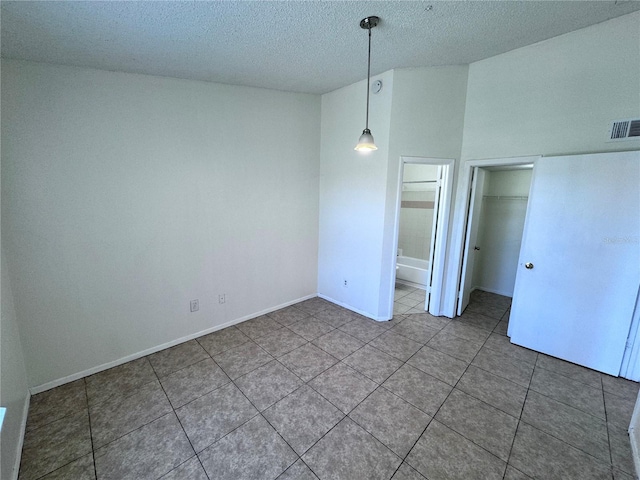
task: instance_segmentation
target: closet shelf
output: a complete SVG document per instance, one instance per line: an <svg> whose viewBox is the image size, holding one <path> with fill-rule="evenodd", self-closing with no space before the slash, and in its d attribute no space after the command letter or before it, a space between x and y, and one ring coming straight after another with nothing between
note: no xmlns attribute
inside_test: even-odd
<svg viewBox="0 0 640 480"><path fill-rule="evenodd" d="M483 198L486 199L508 200L528 200L528 196L513 196L493 195L484 195Z"/></svg>

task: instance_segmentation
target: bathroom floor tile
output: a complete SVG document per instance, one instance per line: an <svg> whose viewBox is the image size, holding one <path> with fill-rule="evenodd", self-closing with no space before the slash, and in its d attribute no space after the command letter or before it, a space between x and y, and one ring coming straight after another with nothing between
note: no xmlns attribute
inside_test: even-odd
<svg viewBox="0 0 640 480"><path fill-rule="evenodd" d="M32 396L28 415L18 480L101 480L105 479L204 480L208 478L276 480L449 480L454 479L547 480L634 480L634 467L627 428L638 396L638 383L600 373L511 344L507 335L511 299L477 290L472 293L471 307L454 320L424 312L424 290L398 284L394 295L397 314L388 322L377 322L316 297Z"/></svg>
<svg viewBox="0 0 640 480"><path fill-rule="evenodd" d="M192 401L201 396L229 383L231 380L212 359L208 358L165 377L160 381L165 392L174 409Z"/></svg>
<svg viewBox="0 0 640 480"><path fill-rule="evenodd" d="M323 480L341 480L345 479L366 480L389 479L401 463L401 459L394 454L390 450L359 426L347 417L342 421L303 456L302 460Z"/></svg>
<svg viewBox="0 0 640 480"><path fill-rule="evenodd" d="M313 316L311 316L297 322L288 326L288 328L308 341L311 341L333 330L334 328L325 323Z"/></svg>
<svg viewBox="0 0 640 480"><path fill-rule="evenodd" d="M579 480L611 480L610 469L604 464L599 462L593 457L584 452L565 443L560 440L533 427L524 422L520 422L509 462L518 470L533 478L548 479Z"/></svg>
<svg viewBox="0 0 640 480"><path fill-rule="evenodd" d="M114 396L126 396L132 391L148 382L156 380L156 375L147 357L143 357L95 374L85 378L87 394L89 405L93 405Z"/></svg>
<svg viewBox="0 0 640 480"><path fill-rule="evenodd" d="M487 339L483 347L505 354L513 359L511 360L520 363L536 364L538 353L511 343L509 338L498 334L492 333Z"/></svg>
<svg viewBox="0 0 640 480"><path fill-rule="evenodd" d="M265 420L262 416L258 415L248 422L199 454L203 466L209 477L221 480L234 480L238 479L259 480L270 478L276 478L297 460L297 455Z"/></svg>
<svg viewBox="0 0 640 480"><path fill-rule="evenodd" d="M254 341L270 354L277 358L307 343L307 340L288 329L284 328L273 332L257 339Z"/></svg>
<svg viewBox="0 0 640 480"><path fill-rule="evenodd" d="M77 414L87 409L87 398L84 379L80 379L75 381L38 394L31 396L27 421L27 430L40 427L67 416Z"/></svg>
<svg viewBox="0 0 640 480"><path fill-rule="evenodd" d="M283 328L281 324L266 315L264 315L245 321L236 325L237 328L253 340L271 333L276 330Z"/></svg>
<svg viewBox="0 0 640 480"><path fill-rule="evenodd" d="M307 344L279 358L279 361L282 363L294 373L300 377L303 381L307 382L326 370L337 362L338 360L319 348L311 344Z"/></svg>
<svg viewBox="0 0 640 480"><path fill-rule="evenodd" d="M318 480L318 477L311 472L311 471L302 460L299 460L291 466L275 480Z"/></svg>
<svg viewBox="0 0 640 480"><path fill-rule="evenodd" d="M334 307L330 307L313 315L316 318L333 327L333 328L337 328L361 317L358 314L342 308Z"/></svg>
<svg viewBox="0 0 640 480"><path fill-rule="evenodd" d="M248 342L239 346L218 354L213 357L216 362L231 379L233 380L273 360L273 357L254 342Z"/></svg>
<svg viewBox="0 0 640 480"><path fill-rule="evenodd" d="M301 386L302 382L299 378L280 363L274 360L239 378L234 382L237 386L260 412Z"/></svg>
<svg viewBox="0 0 640 480"><path fill-rule="evenodd" d="M429 425L408 456L406 462L430 480L466 480L472 478L492 480L502 480L507 464L498 458L434 419Z"/></svg>
<svg viewBox="0 0 640 480"><path fill-rule="evenodd" d="M518 423L518 419L468 395L458 389L454 389L440 409L434 418L440 422L506 462L507 461Z"/></svg>
<svg viewBox="0 0 640 480"><path fill-rule="evenodd" d="M608 423L623 429L627 429L630 423L636 400L632 398L615 395L605 391L604 394L606 414Z"/></svg>
<svg viewBox="0 0 640 480"><path fill-rule="evenodd" d="M407 363L412 366L450 385L454 386L458 381L469 365L464 362L432 348L428 346L425 346L409 359Z"/></svg>
<svg viewBox="0 0 640 480"><path fill-rule="evenodd" d="M611 450L612 463L615 468L631 475L635 475L635 469L633 461L633 455L630 443L629 434L626 429L621 429L612 425L608 425L608 433Z"/></svg>
<svg viewBox="0 0 640 480"><path fill-rule="evenodd" d="M264 416L269 422L282 436L298 455L302 455L343 418L343 413L319 394L308 386L304 385L263 412Z"/></svg>
<svg viewBox="0 0 640 480"><path fill-rule="evenodd" d="M330 368L309 382L310 386L337 407L344 413L348 413L371 393L378 385L354 370L343 363L339 363Z"/></svg>
<svg viewBox="0 0 640 480"><path fill-rule="evenodd" d="M423 313L409 314L405 316L405 320L408 320L418 322L426 326L434 329L439 331L445 327L451 320L445 317L435 317L428 313L424 312Z"/></svg>
<svg viewBox="0 0 640 480"><path fill-rule="evenodd" d="M370 342L370 345L398 359L404 363L421 348L423 345L404 336L393 333L391 330L384 333Z"/></svg>
<svg viewBox="0 0 640 480"><path fill-rule="evenodd" d="M439 330L431 327L425 323L407 318L403 320L389 331L406 337L422 344L426 343L437 334Z"/></svg>
<svg viewBox="0 0 640 480"><path fill-rule="evenodd" d="M472 365L518 384L528 389L534 368L532 364L514 361L512 357L504 353L483 347L474 359Z"/></svg>
<svg viewBox="0 0 640 480"><path fill-rule="evenodd" d="M536 365L559 374L570 378L576 381L590 385L597 388L602 388L602 382L600 373L572 363L542 354L538 354Z"/></svg>
<svg viewBox="0 0 640 480"><path fill-rule="evenodd" d="M127 397L115 397L95 405L89 408L92 436L94 448L100 447L172 411L172 408L158 380L144 385Z"/></svg>
<svg viewBox="0 0 640 480"><path fill-rule="evenodd" d="M389 390L402 398L414 406L431 416L435 414L451 391L451 386L409 365L405 364L388 379L383 383L383 387Z"/></svg>
<svg viewBox="0 0 640 480"><path fill-rule="evenodd" d="M194 455L193 457L180 465L165 475L161 477L161 480L209 480L197 456Z"/></svg>
<svg viewBox="0 0 640 480"><path fill-rule="evenodd" d="M530 389L568 405L606 420L602 389L582 384L552 371L537 367L534 372L530 385Z"/></svg>
<svg viewBox="0 0 640 480"><path fill-rule="evenodd" d="M637 398L640 385L638 382L634 382L620 377L613 377L602 373L602 384L605 391L618 396L635 399Z"/></svg>
<svg viewBox="0 0 640 480"><path fill-rule="evenodd" d="M442 352L467 363L467 364L471 362L477 354L481 347L483 342L466 340L444 331L444 328L430 340L427 344L429 347Z"/></svg>
<svg viewBox="0 0 640 480"><path fill-rule="evenodd" d="M312 315L316 314L334 305L319 297L315 297L296 304L295 303L295 307L303 311Z"/></svg>
<svg viewBox="0 0 640 480"><path fill-rule="evenodd" d="M517 418L519 418L523 408L527 392L526 388L520 385L476 367L472 365L466 371L456 386L460 390L496 408Z"/></svg>
<svg viewBox="0 0 640 480"><path fill-rule="evenodd" d="M169 472L192 456L194 452L175 415L172 412L95 451L95 463L97 475L100 480L135 480L147 478L157 478Z"/></svg>
<svg viewBox="0 0 640 480"><path fill-rule="evenodd" d="M423 476L418 472L410 466L407 463L403 462L396 472L392 478L392 480L426 480L424 476Z"/></svg>
<svg viewBox="0 0 640 480"><path fill-rule="evenodd" d="M361 403L350 413L349 417L380 441L400 457L403 458L407 455L430 421L431 417L382 387L375 391Z"/></svg>
<svg viewBox="0 0 640 480"><path fill-rule="evenodd" d="M564 404L529 389L522 414L522 421L559 439L605 462L610 461L608 438L606 424L604 420Z"/></svg>
<svg viewBox="0 0 640 480"><path fill-rule="evenodd" d="M228 350L239 346L251 340L233 325L224 329L203 336L196 339L205 350L212 356L214 356Z"/></svg>
<svg viewBox="0 0 640 480"><path fill-rule="evenodd" d="M36 479L92 452L88 412L84 410L72 416L63 418L38 428L26 432L23 446L19 480L29 480Z"/></svg>
<svg viewBox="0 0 640 480"><path fill-rule="evenodd" d="M491 332L462 321L454 320L441 330L443 334L449 334L468 341L483 344L487 339L491 333Z"/></svg>
<svg viewBox="0 0 640 480"><path fill-rule="evenodd" d="M259 413L234 384L228 384L176 410L177 415L191 443L198 453Z"/></svg>
<svg viewBox="0 0 640 480"><path fill-rule="evenodd" d="M148 356L148 358L154 370L159 378L166 376L176 371L210 357L197 341L192 340L158 352Z"/></svg>
<svg viewBox="0 0 640 480"><path fill-rule="evenodd" d="M403 365L401 361L379 350L368 345L365 346L342 360L343 362L367 377L377 383L382 383L391 375Z"/></svg>
<svg viewBox="0 0 640 480"><path fill-rule="evenodd" d="M369 319L359 318L340 327L338 329L358 339L363 342L367 343L388 330L391 327L384 325L384 322L377 322Z"/></svg>
<svg viewBox="0 0 640 480"><path fill-rule="evenodd" d="M309 316L310 314L294 306L290 306L275 311L267 314L268 316L284 326L287 326Z"/></svg>
<svg viewBox="0 0 640 480"><path fill-rule="evenodd" d="M340 360L348 356L365 345L363 342L337 329L315 339L312 343L337 359Z"/></svg>
<svg viewBox="0 0 640 480"><path fill-rule="evenodd" d="M461 316L456 319L462 322L483 329L490 331L493 331L500 321L501 320L491 317L487 316L477 312L471 311L467 309Z"/></svg>
<svg viewBox="0 0 640 480"><path fill-rule="evenodd" d="M80 480L95 480L95 469L93 457L93 454L88 454L75 460L43 477L41 477L41 480L63 480L67 479Z"/></svg>

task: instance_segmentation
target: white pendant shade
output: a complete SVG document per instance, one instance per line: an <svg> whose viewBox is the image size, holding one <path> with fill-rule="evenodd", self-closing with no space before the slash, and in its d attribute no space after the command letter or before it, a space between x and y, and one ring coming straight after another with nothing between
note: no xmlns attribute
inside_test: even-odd
<svg viewBox="0 0 640 480"><path fill-rule="evenodd" d="M369 129L365 129L359 139L358 143L354 149L354 150L364 152L377 150L377 146L375 144L374 139Z"/></svg>
<svg viewBox="0 0 640 480"><path fill-rule="evenodd" d="M363 18L360 23L360 27L368 31L368 45L367 68L367 81L366 114L366 125L354 150L361 152L368 152L377 150L372 134L368 127L369 119L369 105L370 83L371 57L371 29L377 25L380 19L375 16Z"/></svg>

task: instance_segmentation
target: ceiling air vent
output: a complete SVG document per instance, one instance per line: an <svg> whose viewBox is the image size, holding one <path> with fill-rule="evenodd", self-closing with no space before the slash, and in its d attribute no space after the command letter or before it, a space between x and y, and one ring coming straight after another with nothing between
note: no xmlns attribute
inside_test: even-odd
<svg viewBox="0 0 640 480"><path fill-rule="evenodd" d="M631 140L635 139L640 141L640 118L613 121L610 127L609 132L608 141Z"/></svg>

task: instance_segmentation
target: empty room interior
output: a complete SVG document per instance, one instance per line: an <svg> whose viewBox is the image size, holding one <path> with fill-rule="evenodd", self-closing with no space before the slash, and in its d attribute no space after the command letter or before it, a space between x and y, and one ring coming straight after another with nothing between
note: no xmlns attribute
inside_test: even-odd
<svg viewBox="0 0 640 480"><path fill-rule="evenodd" d="M1 236L0 411L2 480L103 479L408 480L472 479L501 480L637 480L640 466L640 410L635 414L640 366L640 1L397 1L52 2L1 1Z"/></svg>

